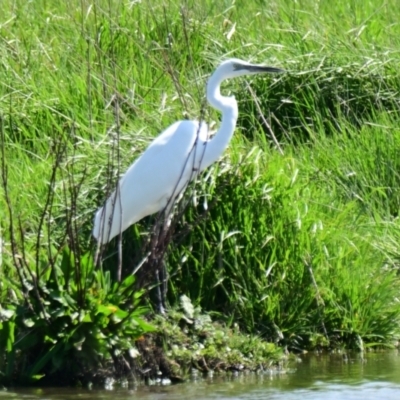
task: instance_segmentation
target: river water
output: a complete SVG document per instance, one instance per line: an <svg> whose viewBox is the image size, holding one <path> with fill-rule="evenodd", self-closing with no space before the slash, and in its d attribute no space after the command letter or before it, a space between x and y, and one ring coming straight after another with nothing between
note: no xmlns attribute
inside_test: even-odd
<svg viewBox="0 0 400 400"><path fill-rule="evenodd" d="M288 374L270 375L243 374L226 378L209 378L194 380L184 384L165 386L149 386L136 389L118 388L111 390L99 390L54 388L38 389L11 389L0 391L0 399L49 400L129 400L133 399L148 400L264 400L304 400L308 399L319 400L344 399L355 400L380 399L389 400L400 399L400 353L396 351L365 353L362 357L359 353L345 356L341 354L309 355L301 356L301 361L293 366L293 370Z"/></svg>

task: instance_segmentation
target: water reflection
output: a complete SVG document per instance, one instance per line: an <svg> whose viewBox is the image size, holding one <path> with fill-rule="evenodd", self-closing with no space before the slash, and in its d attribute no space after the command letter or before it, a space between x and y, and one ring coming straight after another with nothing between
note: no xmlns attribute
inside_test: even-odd
<svg viewBox="0 0 400 400"><path fill-rule="evenodd" d="M363 357L359 354L352 354L345 357L341 354L319 355L309 355L301 357L302 362L298 364L292 373L280 375L257 375L253 374L234 376L224 379L206 379L185 384L165 387L146 387L135 390L123 389L118 389L111 391L102 390L66 389L22 389L14 390L10 389L6 392L0 392L0 399L51 400L71 399L78 400L123 400L130 399L155 400L190 399L203 400L254 400L269 399L273 400L294 399L322 399L326 400L341 399L357 400L364 399L400 399L400 356L397 351L368 353Z"/></svg>

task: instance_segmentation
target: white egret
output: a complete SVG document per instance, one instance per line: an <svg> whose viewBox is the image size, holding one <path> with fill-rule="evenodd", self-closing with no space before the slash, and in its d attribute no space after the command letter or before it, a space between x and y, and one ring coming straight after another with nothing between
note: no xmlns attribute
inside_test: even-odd
<svg viewBox="0 0 400 400"><path fill-rule="evenodd" d="M221 63L209 79L207 86L207 99L210 105L222 113L222 121L219 129L213 137L209 137L207 124L193 120L184 120L176 122L155 138L142 155L133 163L120 180L116 189L107 200L104 206L97 211L94 220L93 235L100 244L106 243L130 226L146 216L165 209L168 216L177 197L191 180L200 172L216 161L228 146L234 132L238 116L238 104L233 96L227 97L220 94L220 85L225 79L254 74L284 72L278 68L253 64L237 59L230 59Z"/></svg>

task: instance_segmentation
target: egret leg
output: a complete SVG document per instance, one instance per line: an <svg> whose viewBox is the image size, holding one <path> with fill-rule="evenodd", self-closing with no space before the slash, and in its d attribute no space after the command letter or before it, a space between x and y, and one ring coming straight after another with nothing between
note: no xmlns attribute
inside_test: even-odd
<svg viewBox="0 0 400 400"><path fill-rule="evenodd" d="M166 315L167 305L168 275L168 273L164 258L166 247L168 247L169 241L169 229L171 229L173 201L169 201L163 213L162 219L159 219L157 223L156 229L159 230L153 237L155 239L152 245L152 250L155 256L153 267L154 269L156 284L155 291L158 312L163 315Z"/></svg>
<svg viewBox="0 0 400 400"><path fill-rule="evenodd" d="M161 267L156 269L156 279L157 285L156 289L157 293L158 310L160 314L165 315L166 313L167 305L166 307L166 302L168 278L168 274L164 260L161 263Z"/></svg>

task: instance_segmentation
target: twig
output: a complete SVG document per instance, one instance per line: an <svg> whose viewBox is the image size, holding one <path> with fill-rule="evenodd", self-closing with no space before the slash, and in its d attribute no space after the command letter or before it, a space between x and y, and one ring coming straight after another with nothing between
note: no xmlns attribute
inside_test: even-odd
<svg viewBox="0 0 400 400"><path fill-rule="evenodd" d="M8 189L8 176L7 167L5 159L5 143L4 124L2 116L0 116L1 153L2 157L1 166L1 174L4 193L5 198L9 215L9 230L11 245L12 256L19 280L25 301L31 311L35 312L33 307L30 301L28 291L25 283L24 270L24 262L26 262L25 255L21 256L18 253L18 249L14 233L14 224L13 211ZM47 323L49 323L47 315L44 311L44 309L38 289L37 281L37 277L34 277L32 272L28 266L27 270L31 277L34 288L34 291L43 313L43 315ZM23 238L23 231L22 231L21 223L19 223L21 235ZM10 127L12 123L10 119Z"/></svg>
<svg viewBox="0 0 400 400"><path fill-rule="evenodd" d="M270 125L265 118L262 111L258 101L257 97L248 82L246 82L246 87L249 91L254 101L260 117L262 120L264 124L270 133L271 136L274 143L281 155L285 155L278 141L277 140L275 135Z"/></svg>

